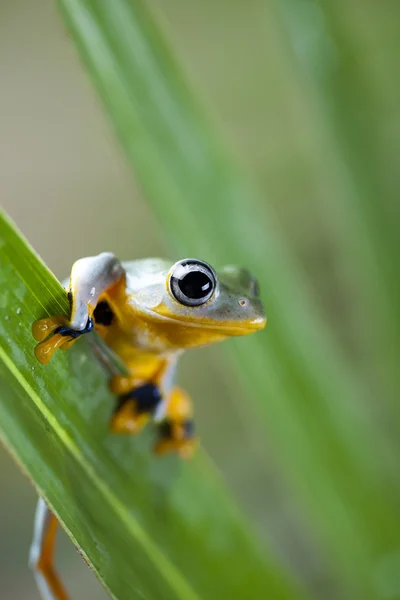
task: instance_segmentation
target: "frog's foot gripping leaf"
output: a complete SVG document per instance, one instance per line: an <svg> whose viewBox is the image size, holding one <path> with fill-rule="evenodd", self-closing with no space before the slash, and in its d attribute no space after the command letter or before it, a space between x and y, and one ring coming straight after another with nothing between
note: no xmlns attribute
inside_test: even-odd
<svg viewBox="0 0 400 600"><path fill-rule="evenodd" d="M153 384L149 383L134 389L127 393L120 396L118 405L111 419L110 428L113 433L119 433L134 434L138 433L153 416L162 401L158 387Z"/></svg>
<svg viewBox="0 0 400 600"><path fill-rule="evenodd" d="M172 422L168 420L164 420L160 425L158 429L158 435L159 437L154 447L155 454L160 455L171 452L175 452L182 458L186 459L191 458L198 445L198 438L194 433L194 422L191 420Z"/></svg>
<svg viewBox="0 0 400 600"><path fill-rule="evenodd" d="M89 318L85 329L78 331L71 329L67 324L67 320L62 316L56 316L35 321L32 326L32 332L33 336L39 343L35 349L35 357L43 364L47 364L51 359L56 349L61 348L66 350L75 342L77 338L86 333L92 331L94 324L93 318Z"/></svg>

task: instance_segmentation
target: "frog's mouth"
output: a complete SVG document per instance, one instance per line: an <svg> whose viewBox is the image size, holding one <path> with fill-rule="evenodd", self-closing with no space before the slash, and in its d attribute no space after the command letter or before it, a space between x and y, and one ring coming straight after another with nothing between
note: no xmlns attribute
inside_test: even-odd
<svg viewBox="0 0 400 600"><path fill-rule="evenodd" d="M179 318L166 314L161 314L156 310L148 309L142 312L144 312L153 319L157 319L166 323L174 323L182 327L207 331L226 336L239 336L248 334L256 331L261 330L265 327L267 320L264 315L258 315L252 318L232 321L220 319L220 321L205 317L200 317L195 321L190 317L183 316Z"/></svg>

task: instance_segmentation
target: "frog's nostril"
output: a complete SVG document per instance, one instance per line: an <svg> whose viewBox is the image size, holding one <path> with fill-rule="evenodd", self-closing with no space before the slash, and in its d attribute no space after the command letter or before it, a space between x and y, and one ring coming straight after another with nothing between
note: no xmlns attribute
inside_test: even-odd
<svg viewBox="0 0 400 600"><path fill-rule="evenodd" d="M238 301L239 305L242 307L246 307L248 304L248 302L246 298L240 298Z"/></svg>

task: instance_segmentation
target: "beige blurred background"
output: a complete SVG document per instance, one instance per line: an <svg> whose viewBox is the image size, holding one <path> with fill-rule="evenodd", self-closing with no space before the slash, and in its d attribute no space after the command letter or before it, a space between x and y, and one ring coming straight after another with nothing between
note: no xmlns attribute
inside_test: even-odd
<svg viewBox="0 0 400 600"><path fill-rule="evenodd" d="M79 257L110 249L124 259L167 254L167 249L157 224L142 199L89 81L86 76L56 8L56 3L49 0L1 0L0 7L0 130L1 203L48 265L61 278L68 274L71 264ZM179 36L178 49L184 51L186 67L202 90L206 100L225 126L226 130L250 167L258 171L261 180L266 161L264 139L271 136L272 119L267 122L269 109L261 92L266 87L254 76L268 53L268 44L258 23L261 2L249 7L236 3L229 23L224 20L223 6L191 2L190 10L183 2L160 2L172 38ZM34 491L4 450L0 451L0 598L8 600L37 599L38 595L33 579L26 565L36 499ZM257 469L257 449L244 460L235 448L235 431L243 427L238 416L232 416L229 431L221 444L220 432L224 422L224 406L213 412L212 422L204 404L198 402L197 419L206 446L250 507L259 527L263 525L266 503L279 505L279 491L265 497L266 472L260 458ZM106 596L67 540L61 535L60 569L73 598L93 599ZM230 385L229 395L235 394L234 384L220 381L212 359L219 350L198 351L200 358L198 380L187 384L200 396L208 397ZM188 356L183 365L182 379L192 379L193 359ZM225 62L226 48L237 57L234 61ZM210 376L204 382L204 368Z"/></svg>
<svg viewBox="0 0 400 600"><path fill-rule="evenodd" d="M0 0L0 141L1 203L58 278L66 276L74 259L109 249L124 259L169 254L160 228L142 198L55 6L52 0ZM331 235L339 239L336 198L339 189L322 186L327 166L318 151L324 132L308 120L314 108L296 93L301 84L290 56L275 51L285 36L273 9L267 14L263 0L201 0L152 0L181 60L231 145L274 206L329 319L337 325L347 348L352 348L351 305L342 298L335 280L346 275L338 272L336 262L341 254L331 248ZM308 577L316 590L324 588L324 598L329 598L330 581L327 566L307 561L307 549L311 544L277 474L273 455L268 463L263 460L255 443L244 451L237 445L237 433L246 429L246 439L251 440L252 423L241 419L240 411L230 411L231 405L241 405L234 379L225 376L223 355L215 348L194 352L183 361L181 379L204 402L197 401L197 419L204 443L261 534L270 539L278 555ZM38 596L32 577L26 566L35 504L35 492L5 452L0 449L0 600L36 600ZM62 537L60 558L61 570L73 598L97 599L106 597L68 542ZM206 399L222 398L210 413Z"/></svg>

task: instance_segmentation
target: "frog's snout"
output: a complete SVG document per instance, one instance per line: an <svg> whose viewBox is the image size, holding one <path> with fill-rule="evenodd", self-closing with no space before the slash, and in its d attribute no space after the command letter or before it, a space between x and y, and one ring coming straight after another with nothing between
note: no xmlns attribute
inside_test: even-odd
<svg viewBox="0 0 400 600"><path fill-rule="evenodd" d="M265 325L266 327L267 320L266 316L264 314L262 315L258 315L246 320L245 323L245 327L249 332L253 332L264 329Z"/></svg>
<svg viewBox="0 0 400 600"><path fill-rule="evenodd" d="M261 316L258 316L251 320L250 320L249 324L253 330L259 330L263 329L266 325L267 321L267 319L265 315Z"/></svg>
<svg viewBox="0 0 400 600"><path fill-rule="evenodd" d="M242 319L245 325L245 327L252 331L261 330L266 326L267 320L262 304L258 301L254 302L245 297L238 298L239 310L242 314Z"/></svg>

